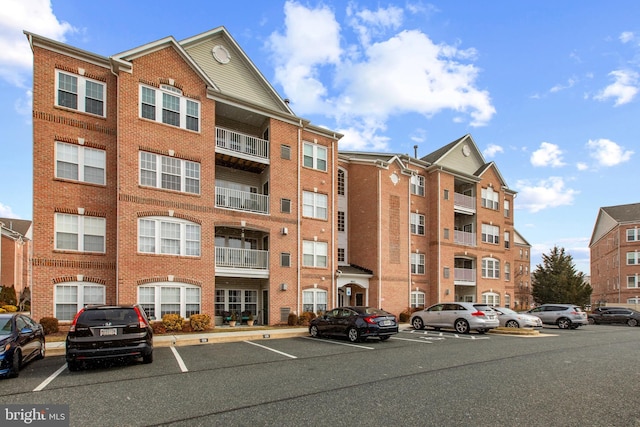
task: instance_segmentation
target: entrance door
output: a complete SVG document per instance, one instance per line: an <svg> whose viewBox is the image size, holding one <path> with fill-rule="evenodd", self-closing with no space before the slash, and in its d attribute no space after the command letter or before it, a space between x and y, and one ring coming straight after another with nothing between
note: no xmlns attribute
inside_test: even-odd
<svg viewBox="0 0 640 427"><path fill-rule="evenodd" d="M364 294L362 293L356 293L355 296L355 305L358 306L364 306Z"/></svg>
<svg viewBox="0 0 640 427"><path fill-rule="evenodd" d="M261 324L264 325L268 325L269 323L269 291L267 290L263 290L262 297L262 315Z"/></svg>

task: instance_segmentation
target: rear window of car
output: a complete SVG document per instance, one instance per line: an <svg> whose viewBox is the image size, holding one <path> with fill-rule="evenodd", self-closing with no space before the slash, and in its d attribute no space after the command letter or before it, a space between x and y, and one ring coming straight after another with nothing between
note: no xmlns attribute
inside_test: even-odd
<svg viewBox="0 0 640 427"><path fill-rule="evenodd" d="M107 309L87 310L82 313L78 319L77 324L87 326L95 326L104 325L110 322L112 325L121 324L129 324L138 322L138 317L134 309L130 308L114 308L112 309Z"/></svg>
<svg viewBox="0 0 640 427"><path fill-rule="evenodd" d="M582 312L582 309L581 308L577 306L573 306L572 308L573 310L578 312Z"/></svg>

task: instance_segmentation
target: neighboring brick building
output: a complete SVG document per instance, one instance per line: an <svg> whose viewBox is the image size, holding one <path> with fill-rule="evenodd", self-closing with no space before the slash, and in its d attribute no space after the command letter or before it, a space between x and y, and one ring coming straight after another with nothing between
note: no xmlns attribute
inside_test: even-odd
<svg viewBox="0 0 640 427"><path fill-rule="evenodd" d="M407 307L453 299L512 304L514 281L503 272L514 264L514 250L504 243L514 238L513 196L493 163L486 163L468 135L423 158L372 153L337 153L341 135L296 116L223 27L180 41L168 37L107 58L26 32L34 54L33 126L34 130L34 177L33 314L36 319L50 315L68 321L84 303L141 303L154 319L168 312L214 314L218 325L232 311L252 313L260 323L286 323L289 313L324 310L340 304L370 304L398 313Z"/></svg>
<svg viewBox="0 0 640 427"><path fill-rule="evenodd" d="M0 286L14 287L18 301L16 303L23 302L28 304L30 296L30 288L31 272L29 263L31 246L32 232L32 221L10 218L0 218Z"/></svg>
<svg viewBox="0 0 640 427"><path fill-rule="evenodd" d="M640 203L605 207L600 208L595 224L590 243L590 279L593 290L591 299L593 306L607 304L640 304Z"/></svg>

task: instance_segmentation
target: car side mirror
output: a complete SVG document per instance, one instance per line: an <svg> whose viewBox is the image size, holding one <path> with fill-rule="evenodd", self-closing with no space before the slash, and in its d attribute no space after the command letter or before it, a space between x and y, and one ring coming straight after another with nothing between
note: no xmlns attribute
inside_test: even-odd
<svg viewBox="0 0 640 427"><path fill-rule="evenodd" d="M24 327L20 332L22 334L29 334L33 333L33 329L32 329L28 327Z"/></svg>

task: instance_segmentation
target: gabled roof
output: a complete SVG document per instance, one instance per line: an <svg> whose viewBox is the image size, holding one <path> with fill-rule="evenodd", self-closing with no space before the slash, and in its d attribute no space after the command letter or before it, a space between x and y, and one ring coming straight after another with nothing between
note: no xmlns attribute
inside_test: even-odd
<svg viewBox="0 0 640 427"><path fill-rule="evenodd" d="M514 229L514 243L523 246L527 246L531 247L531 245L518 231Z"/></svg>
<svg viewBox="0 0 640 427"><path fill-rule="evenodd" d="M32 221L25 220L13 218L0 218L0 223L2 224L2 228L11 232L17 233L21 236L26 238L31 239L31 231Z"/></svg>
<svg viewBox="0 0 640 427"><path fill-rule="evenodd" d="M640 223L640 203L633 203L635 204L619 205L600 208L593 230L591 240L589 246L597 242L600 238L619 225L627 223Z"/></svg>

